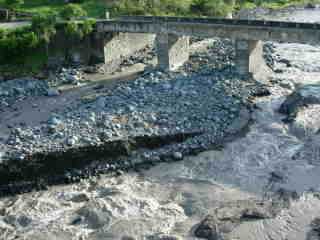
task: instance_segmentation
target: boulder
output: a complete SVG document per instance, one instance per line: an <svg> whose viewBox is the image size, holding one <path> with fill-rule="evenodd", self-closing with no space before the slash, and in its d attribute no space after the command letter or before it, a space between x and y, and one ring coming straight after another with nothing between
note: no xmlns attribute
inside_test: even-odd
<svg viewBox="0 0 320 240"><path fill-rule="evenodd" d="M318 217L315 218L315 220L314 218L310 224L310 226L312 229L314 231L320 235L320 218Z"/></svg>
<svg viewBox="0 0 320 240"><path fill-rule="evenodd" d="M87 194L83 193L77 193L79 194L75 194L74 196L71 196L73 197L69 200L76 203L85 202L89 201L89 196L88 198Z"/></svg>
<svg viewBox="0 0 320 240"><path fill-rule="evenodd" d="M89 206L85 206L79 209L76 213L76 215L79 217L74 219L79 219L79 222L84 222L89 228L94 229L98 229L110 223L110 217L109 213L97 208L91 204L87 205Z"/></svg>
<svg viewBox="0 0 320 240"><path fill-rule="evenodd" d="M208 215L199 225L196 229L195 232L195 236L197 237L206 239L211 240L218 240L222 239L220 233L219 235L219 230L218 228L219 222L216 218L216 217L212 215Z"/></svg>
<svg viewBox="0 0 320 240"><path fill-rule="evenodd" d="M60 94L59 90L50 88L49 90L48 88L47 95L47 96L52 97L59 96Z"/></svg>
<svg viewBox="0 0 320 240"><path fill-rule="evenodd" d="M280 107L279 112L283 114L285 114L292 117L295 117L300 108L312 104L320 104L320 85L307 85L296 89L296 91L287 97L287 98Z"/></svg>
<svg viewBox="0 0 320 240"><path fill-rule="evenodd" d="M279 208L273 207L273 203L270 201L264 201L244 200L224 204L218 208L214 210L214 213L207 215L203 221L198 225L194 233L196 237L202 238L210 240L220 240L225 239L225 235L233 231L234 227L235 228L244 222L252 221L256 221L266 219L274 218L279 211Z"/></svg>

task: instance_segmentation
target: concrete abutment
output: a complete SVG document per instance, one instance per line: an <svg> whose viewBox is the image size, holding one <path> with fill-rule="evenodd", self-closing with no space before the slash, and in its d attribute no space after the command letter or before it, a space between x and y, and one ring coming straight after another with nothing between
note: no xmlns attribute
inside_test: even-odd
<svg viewBox="0 0 320 240"><path fill-rule="evenodd" d="M242 75L251 74L253 74L257 73L264 62L263 57L263 45L261 41L251 40L241 40L239 39L235 41L236 58L235 61L236 68L238 73Z"/></svg>
<svg viewBox="0 0 320 240"><path fill-rule="evenodd" d="M156 48L158 60L158 68L164 70L175 70L186 62L189 58L189 36L179 36L172 34L162 33L158 33L156 39Z"/></svg>
<svg viewBox="0 0 320 240"><path fill-rule="evenodd" d="M137 33L114 33L110 32L103 35L99 34L95 37L95 41L92 45L92 53L95 58L99 61L105 63L105 68L107 72L111 72L115 70L119 65L122 62L123 58L128 57L134 53L148 46L154 44L155 34Z"/></svg>

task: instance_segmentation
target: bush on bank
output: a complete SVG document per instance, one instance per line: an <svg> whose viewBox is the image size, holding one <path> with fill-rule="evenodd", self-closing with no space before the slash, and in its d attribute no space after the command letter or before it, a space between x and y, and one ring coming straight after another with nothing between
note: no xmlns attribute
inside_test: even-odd
<svg viewBox="0 0 320 240"><path fill-rule="evenodd" d="M65 13L66 18L60 18L56 15L52 14L47 15L45 14L38 14L33 17L31 26L16 29L12 30L13 29L8 30L0 29L0 64L15 63L23 63L24 57L34 54L35 51L40 51L39 49L46 50L41 52L47 56L48 56L48 46L52 37L56 34L57 22L67 20L64 24L64 32L72 39L82 39L93 31L93 29L95 22L93 19L87 19L79 21L72 21L79 16L79 9L77 6L75 13L72 5ZM86 12L81 9L81 17ZM71 17L73 12L75 14L75 18Z"/></svg>
<svg viewBox="0 0 320 240"><path fill-rule="evenodd" d="M126 15L165 15L188 16L207 16L211 17L216 16L224 16L232 11L242 8L251 8L258 7L277 8L286 7L290 5L301 5L319 3L320 0L68 0L73 4L67 4L65 0L0 0L0 7L9 7L14 8L20 11L26 11L36 14L43 13L47 14L50 13L61 14L66 18L72 18L75 16L83 16L84 12L81 10L84 9L89 17L100 18L105 16L105 11L109 11L111 16Z"/></svg>

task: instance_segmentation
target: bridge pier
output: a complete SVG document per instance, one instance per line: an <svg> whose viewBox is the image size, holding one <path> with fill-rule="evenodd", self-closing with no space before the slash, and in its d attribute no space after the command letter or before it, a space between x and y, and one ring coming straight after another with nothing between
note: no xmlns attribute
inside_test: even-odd
<svg viewBox="0 0 320 240"><path fill-rule="evenodd" d="M185 36L179 36L172 34L162 33L158 33L156 37L156 47L158 62L158 68L164 70L174 70L183 65L185 61L189 60L189 37Z"/></svg>
<svg viewBox="0 0 320 240"><path fill-rule="evenodd" d="M126 33L108 32L104 34L98 33L95 39L91 49L92 57L96 59L97 62L101 62L105 63L105 68L106 72L110 72L114 71L118 67L125 57L128 57L134 53L154 43L155 35L146 33Z"/></svg>
<svg viewBox="0 0 320 240"><path fill-rule="evenodd" d="M242 75L253 74L254 74L258 71L260 66L263 65L263 45L261 41L249 40L236 40L235 46L236 52L236 57L235 61L237 72Z"/></svg>

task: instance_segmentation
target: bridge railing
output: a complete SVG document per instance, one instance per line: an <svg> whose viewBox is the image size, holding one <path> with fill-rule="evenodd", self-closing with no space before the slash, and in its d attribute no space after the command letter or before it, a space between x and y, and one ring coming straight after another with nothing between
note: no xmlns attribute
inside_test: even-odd
<svg viewBox="0 0 320 240"><path fill-rule="evenodd" d="M211 18L192 18L184 17L150 16L123 16L113 20L123 21L146 22L160 22L175 23L179 22L184 23L197 23L212 24L235 25L253 26L266 27L290 28L316 29L320 29L320 23L308 23L298 22L276 21L253 20L235 19Z"/></svg>

